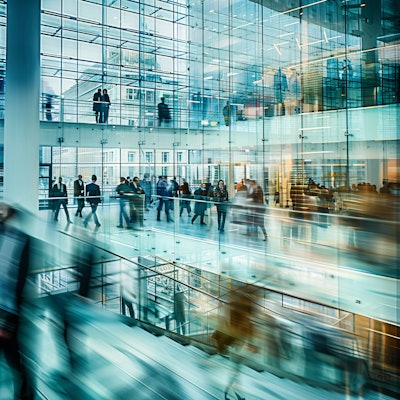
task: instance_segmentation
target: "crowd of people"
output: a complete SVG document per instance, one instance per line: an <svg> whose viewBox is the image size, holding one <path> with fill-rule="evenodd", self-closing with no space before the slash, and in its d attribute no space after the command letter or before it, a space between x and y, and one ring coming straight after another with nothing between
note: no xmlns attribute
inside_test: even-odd
<svg viewBox="0 0 400 400"><path fill-rule="evenodd" d="M144 227L145 212L150 210L150 204L156 204L156 220L161 221L165 219L168 223L174 222L173 215L175 204L179 206L179 217L183 217L186 213L193 225L198 220L201 226L207 225L207 221L211 213L207 211L215 206L219 234L224 234L227 218L231 215L230 222L246 226L248 235L257 237L259 227L263 235L263 241L267 239L267 233L264 222L265 206L264 192L255 180L245 179L235 186L232 199L224 180L220 179L215 185L203 182L192 188L184 177L179 184L176 177L169 179L165 176L159 176L154 189L149 178L149 174L145 174L142 180L137 177L120 177L120 181L115 189L114 196L119 202L119 211L118 228L134 229ZM87 227L92 217L97 228L101 226L96 212L102 197L96 176L92 175L92 183L85 185L81 174L74 182L74 199L77 206L75 217L83 217L82 213L85 206L85 200L91 206L91 211L84 219L83 225ZM67 187L60 176L53 186L50 195L54 220L58 222L59 210L63 207L68 224L72 224L67 205L68 201Z"/></svg>

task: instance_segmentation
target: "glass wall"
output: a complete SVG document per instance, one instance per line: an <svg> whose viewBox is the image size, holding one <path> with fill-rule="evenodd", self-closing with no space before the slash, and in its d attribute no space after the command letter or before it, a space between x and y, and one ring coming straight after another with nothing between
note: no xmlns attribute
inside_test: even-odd
<svg viewBox="0 0 400 400"><path fill-rule="evenodd" d="M52 118L70 122L93 122L92 97L97 88L107 88L111 99L110 123L137 126L157 126L157 103L164 97L172 113L171 126L180 128L195 127L217 127L221 124L239 123L244 120L290 114L397 103L399 90L398 27L395 18L399 6L389 0L374 0L367 3L297 0L255 2L251 1L157 2L71 0L67 2L48 0L42 2L42 83L43 119L47 120L46 109L51 109ZM223 109L229 101L229 122L224 119Z"/></svg>
<svg viewBox="0 0 400 400"><path fill-rule="evenodd" d="M242 178L256 179L267 193L280 192L279 205L284 206L291 201L290 191L293 186L303 187L312 182L333 190L369 183L379 189L383 181L398 182L399 83L400 55L398 14L400 5L395 0L371 0L367 2L312 0L253 1L234 0L176 1L172 2L113 0L43 0L41 20L41 119L47 122L96 124L92 95L99 89L107 88L111 104L105 131L109 136L128 125L139 138L137 147L120 143L119 148L90 150L67 150L71 160L62 157L60 148L53 153L54 173L74 176L81 170L96 170L104 185L114 185L120 175L164 174L187 178L194 184L204 180L214 183L219 178L227 179L231 191ZM0 106L4 92L5 29L6 2L0 0L0 54ZM169 109L170 119L159 121L158 105L162 96ZM72 155L73 151L97 154L89 161ZM158 131L164 131L166 139L161 146ZM144 141L137 132L150 133ZM163 158L162 152L169 155L168 159Z"/></svg>

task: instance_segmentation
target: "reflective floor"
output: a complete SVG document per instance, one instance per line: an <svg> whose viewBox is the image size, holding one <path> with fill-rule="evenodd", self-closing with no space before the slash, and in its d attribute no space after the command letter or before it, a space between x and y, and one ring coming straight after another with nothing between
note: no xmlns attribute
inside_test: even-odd
<svg viewBox="0 0 400 400"><path fill-rule="evenodd" d="M119 211L118 204L99 208L98 214L102 225L98 229L93 222L85 229L81 218L75 217L73 225L66 224L60 211L60 220L56 225L51 221L48 227L59 229L70 235L91 235L103 246L119 255L130 258L142 255L155 255L171 260L177 260L210 271L223 274L271 288L295 296L373 318L398 323L397 306L399 299L397 287L398 281L396 236L391 240L368 231L357 231L355 240L355 230L340 224L336 215L318 215L309 220L300 215L294 217L290 210L270 207L265 217L265 225L269 238L264 242L262 232L249 230L247 226L234 223L232 215L228 215L224 234L217 230L216 213L210 208L205 219L207 225L200 225L197 219L193 225L185 210L183 217L175 208L174 222L168 223L164 215L157 222L155 206L144 213L144 227L132 230L117 228ZM44 220L51 217L50 210L42 213ZM61 236L59 246L65 248L65 237Z"/></svg>

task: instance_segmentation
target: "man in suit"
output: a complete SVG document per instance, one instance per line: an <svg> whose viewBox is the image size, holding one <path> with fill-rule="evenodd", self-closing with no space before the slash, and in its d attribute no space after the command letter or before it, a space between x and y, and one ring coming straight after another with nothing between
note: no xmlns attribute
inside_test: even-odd
<svg viewBox="0 0 400 400"><path fill-rule="evenodd" d="M85 187L84 183L82 179L82 175L78 175L78 179L74 181L74 197L77 198L77 202L78 206L75 216L79 216L82 217L82 210L84 207L84 203Z"/></svg>
<svg viewBox="0 0 400 400"><path fill-rule="evenodd" d="M127 213L126 208L129 204L130 200L129 199L132 194L132 190L124 177L120 177L120 184L116 187L116 191L119 197L120 201L119 226L118 224L117 228L123 228L123 220L124 218L127 226L127 229L131 229L131 223L130 218Z"/></svg>
<svg viewBox="0 0 400 400"><path fill-rule="evenodd" d="M165 98L163 97L161 97L161 101L162 102L158 103L158 114L159 126L161 127L163 122L169 123L171 119L170 112L169 108L167 104L165 104Z"/></svg>
<svg viewBox="0 0 400 400"><path fill-rule="evenodd" d="M54 220L58 222L58 218L60 207L61 206L62 206L65 212L66 217L69 224L73 223L71 222L67 206L68 202L68 197L66 185L62 183L62 179L61 175L58 179L58 183L57 183L53 186L52 193L52 197L58 197L56 198L58 199L54 200L55 207L55 211Z"/></svg>
<svg viewBox="0 0 400 400"><path fill-rule="evenodd" d="M96 212L99 203L101 203L101 195L100 188L98 184L96 184L97 179L97 175L92 175L92 183L86 185L86 192L87 200L90 205L91 209L91 213L88 214L84 221L84 226L87 227L88 223L93 215L93 217L96 227L100 227L101 225L99 222Z"/></svg>
<svg viewBox="0 0 400 400"><path fill-rule="evenodd" d="M101 114L102 106L101 100L102 94L101 89L97 89L99 90L93 95L93 110L95 113L96 122L98 123L101 122Z"/></svg>
<svg viewBox="0 0 400 400"><path fill-rule="evenodd" d="M141 186L140 183L140 179L136 176L135 175L132 182L133 198L132 197L134 208L134 218L133 222L137 223L140 227L143 227L144 213L144 204L145 192Z"/></svg>

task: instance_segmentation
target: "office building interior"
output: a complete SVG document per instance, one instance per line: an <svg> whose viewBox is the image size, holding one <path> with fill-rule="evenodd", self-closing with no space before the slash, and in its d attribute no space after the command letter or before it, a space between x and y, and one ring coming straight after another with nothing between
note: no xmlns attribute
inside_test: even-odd
<svg viewBox="0 0 400 400"><path fill-rule="evenodd" d="M399 397L398 245L400 180L399 151L400 117L400 1L391 0L0 0L0 200L21 209L20 228L32 238L32 254L21 321L22 351L37 399L390 399ZM116 189L122 177L138 177L145 192L131 208L130 222L125 226L122 195ZM87 192L80 215L74 184L80 174L86 188L95 174L101 194L95 221L91 221L91 202ZM159 177L189 184L190 196L185 198L180 189L160 196ZM15 382L1 358L0 400L10 398ZM54 188L61 176L69 203L54 216ZM216 194L220 179L226 186L226 208L222 209ZM246 329L239 332L228 319L243 313ZM201 195L194 194L203 185L208 190Z"/></svg>

